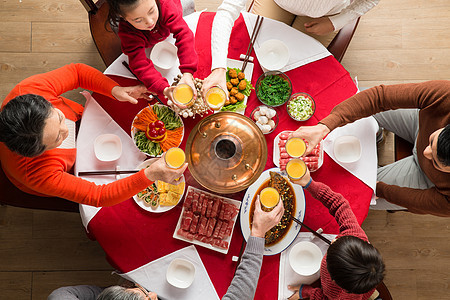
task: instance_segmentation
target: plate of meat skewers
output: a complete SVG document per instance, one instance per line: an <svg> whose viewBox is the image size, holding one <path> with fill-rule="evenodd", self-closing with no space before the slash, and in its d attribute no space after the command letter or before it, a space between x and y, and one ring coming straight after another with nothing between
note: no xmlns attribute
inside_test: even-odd
<svg viewBox="0 0 450 300"><path fill-rule="evenodd" d="M292 131L282 131L275 137L273 145L274 145L273 154L273 161L276 166L280 168L280 170L284 171L287 163L291 157L287 153L285 147L286 142L289 136ZM300 157L306 164L310 172L313 172L317 170L322 166L323 162L323 141L321 141L307 156ZM308 143L307 141L304 142Z"/></svg>
<svg viewBox="0 0 450 300"><path fill-rule="evenodd" d="M240 207L242 202L220 196L189 186L184 201L182 211L173 235L174 238L202 246L222 253L227 254L229 246Z"/></svg>

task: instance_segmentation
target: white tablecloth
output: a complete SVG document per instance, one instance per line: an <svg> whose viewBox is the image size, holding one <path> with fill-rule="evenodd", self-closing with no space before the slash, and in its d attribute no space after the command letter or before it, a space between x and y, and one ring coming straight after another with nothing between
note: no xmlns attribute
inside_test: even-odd
<svg viewBox="0 0 450 300"><path fill-rule="evenodd" d="M262 25L254 46L256 54L258 57L259 47L265 41L271 39L277 39L283 41L288 47L290 51L290 58L288 64L280 70L284 72L315 61L331 55L329 51L319 42L313 38L283 23L271 19L265 18ZM130 72L122 63L124 61L128 62L128 57L122 54L103 72L108 75L115 75L130 78L136 78ZM170 70L162 70L157 68L166 79L171 83L172 79L180 73L179 68L179 60ZM195 34L199 17L202 12L197 12L184 17L184 18L189 27ZM256 20L256 15L244 12L242 12L250 37ZM171 35L165 40L174 44L174 39ZM148 49L147 55L149 58L150 49Z"/></svg>
<svg viewBox="0 0 450 300"><path fill-rule="evenodd" d="M77 154L75 166L75 176L81 171L106 170L115 170L118 165L121 170L134 170L140 163L146 159L146 155L139 151L131 138L109 115L91 96L88 92L82 92L87 100L77 138ZM109 162L102 162L97 159L94 152L94 142L97 136L107 133L116 134L121 139L122 145L122 155L117 161ZM101 208L80 204L80 212L83 225L87 228L89 222ZM84 179L94 182L98 185L110 183L118 179L113 175L85 176Z"/></svg>
<svg viewBox="0 0 450 300"><path fill-rule="evenodd" d="M278 297L279 300L284 300L291 296L292 292L286 287L289 285L310 284L317 280L320 276L319 272L310 276L305 277L298 274L292 269L289 263L289 254L294 245L302 241L310 241L317 245L321 249L323 258L329 246L329 245L309 232L300 232L296 239L294 241L286 250L281 253L280 260L279 278ZM338 235L329 234L322 234L331 241Z"/></svg>
<svg viewBox="0 0 450 300"><path fill-rule="evenodd" d="M203 264L199 255L194 245L192 245L160 258L129 272L120 275L126 279L137 283L145 287L147 290L155 292L165 299L175 299L192 300L205 299L212 300L219 299L218 295ZM166 277L166 272L171 261L176 258L182 258L191 261L195 267L195 277L192 285L185 289L176 288L167 282Z"/></svg>

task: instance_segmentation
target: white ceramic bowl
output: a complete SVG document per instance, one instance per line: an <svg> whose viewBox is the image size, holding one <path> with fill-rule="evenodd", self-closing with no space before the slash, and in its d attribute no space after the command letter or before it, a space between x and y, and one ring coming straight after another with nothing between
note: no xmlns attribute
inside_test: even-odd
<svg viewBox="0 0 450 300"><path fill-rule="evenodd" d="M121 140L118 135L112 134L102 134L97 137L94 142L94 152L97 158L101 161L113 161L118 160L122 153L122 144Z"/></svg>
<svg viewBox="0 0 450 300"><path fill-rule="evenodd" d="M152 49L150 54L150 58L154 65L162 69L167 70L171 69L174 66L177 59L177 47L171 43L163 41L156 44Z"/></svg>
<svg viewBox="0 0 450 300"><path fill-rule="evenodd" d="M289 261L290 265L294 271L300 275L305 276L309 276L313 275L319 271L321 263L322 257L322 253L319 247L311 242L303 241L294 245L290 251L289 256Z"/></svg>
<svg viewBox="0 0 450 300"><path fill-rule="evenodd" d="M288 47L281 40L272 39L264 42L259 49L259 57L258 55L259 62L265 69L270 70L279 70L284 67L288 63L290 56Z"/></svg>
<svg viewBox="0 0 450 300"><path fill-rule="evenodd" d="M362 150L360 141L357 137L348 135L346 136L341 136L335 139L333 147L334 149L334 154L336 158L339 162L346 163L352 163L357 161L360 159Z"/></svg>
<svg viewBox="0 0 450 300"><path fill-rule="evenodd" d="M177 258L172 260L167 270L166 277L168 282L172 285L179 288L186 288L190 286L194 280L195 276L195 267L193 263L185 259Z"/></svg>

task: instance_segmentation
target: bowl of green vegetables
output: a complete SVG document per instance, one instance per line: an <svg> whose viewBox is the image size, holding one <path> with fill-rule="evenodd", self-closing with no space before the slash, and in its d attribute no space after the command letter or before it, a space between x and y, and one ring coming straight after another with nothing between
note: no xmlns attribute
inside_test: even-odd
<svg viewBox="0 0 450 300"><path fill-rule="evenodd" d="M289 99L291 95L292 91L292 84L288 76L284 73L280 71L269 71L264 73L258 78L255 89L258 99L264 104L268 106L275 107L281 106L286 103Z"/></svg>
<svg viewBox="0 0 450 300"><path fill-rule="evenodd" d="M310 95L306 93L300 92L302 93L296 93L291 96L288 103L286 107L288 113L291 118L297 121L305 121L310 119L313 115L316 107L314 99Z"/></svg>

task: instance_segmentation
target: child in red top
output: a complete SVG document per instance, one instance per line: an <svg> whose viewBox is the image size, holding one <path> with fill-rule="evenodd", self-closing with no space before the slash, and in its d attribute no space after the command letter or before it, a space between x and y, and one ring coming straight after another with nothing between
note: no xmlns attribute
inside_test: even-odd
<svg viewBox="0 0 450 300"><path fill-rule="evenodd" d="M129 59L129 65L131 69L138 78L152 92L159 94L163 94L167 97L171 98L171 90L168 82L155 68L151 60L146 56L145 49L152 48L156 44L164 40L172 33L175 39L180 63L180 70L183 75L180 82L190 85L194 92L194 98L196 98L196 91L192 74L197 70L198 58L194 48L194 36L182 16L182 9L180 0L107 0L110 8L110 20L114 23L118 23L119 29L118 34L120 38L123 53L127 55Z"/></svg>
<svg viewBox="0 0 450 300"><path fill-rule="evenodd" d="M334 216L340 227L340 233L330 246L325 256L322 260L320 271L321 288L314 288L309 285L303 285L294 287L290 286L287 287L295 293L288 300L305 299L325 299L366 300L372 295L376 287L382 280L384 276L384 265L381 255L376 248L369 243L366 235L360 226L348 202L341 194L333 192L327 185L317 182L311 180L309 169L304 177L299 180L294 182L303 186L303 188L309 191L313 197L322 202L329 210L330 214Z"/></svg>

